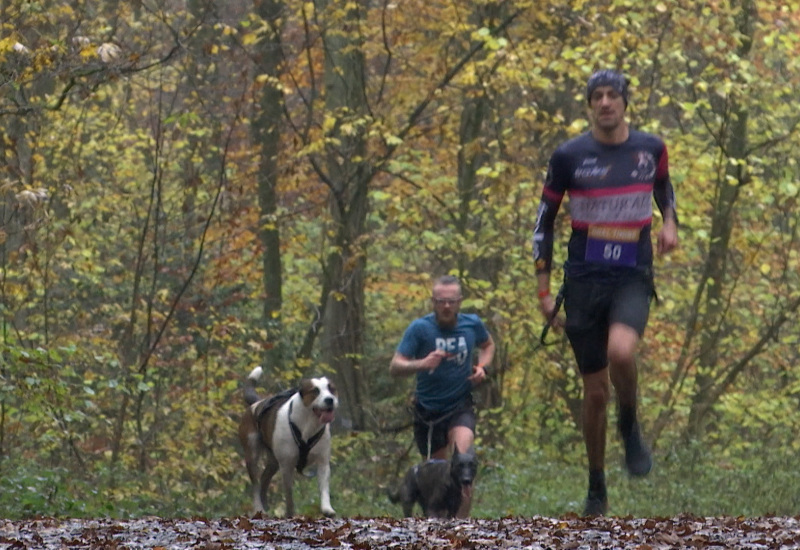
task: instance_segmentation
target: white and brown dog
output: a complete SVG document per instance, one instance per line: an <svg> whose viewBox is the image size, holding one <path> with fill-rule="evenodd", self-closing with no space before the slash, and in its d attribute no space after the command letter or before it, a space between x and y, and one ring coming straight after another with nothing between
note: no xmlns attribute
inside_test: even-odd
<svg viewBox="0 0 800 550"><path fill-rule="evenodd" d="M286 516L294 516L294 507L292 490L295 471L302 473L306 466L315 466L320 494L320 510L327 517L335 516L335 512L331 505L329 488L331 445L330 424L333 420L338 403L335 387L326 377L303 379L297 389L290 390L262 399L256 394L256 384L262 373L261 367L256 367L249 375L245 384L244 394L247 407L239 426L239 435L252 488L254 512L264 511L266 504L266 494L271 480L277 471L281 470L286 506ZM261 471L262 457L266 458L266 467Z"/></svg>

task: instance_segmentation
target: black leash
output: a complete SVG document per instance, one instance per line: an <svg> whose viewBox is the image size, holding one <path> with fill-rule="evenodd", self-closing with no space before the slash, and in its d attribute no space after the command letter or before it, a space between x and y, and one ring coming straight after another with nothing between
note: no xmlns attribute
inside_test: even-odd
<svg viewBox="0 0 800 550"><path fill-rule="evenodd" d="M564 285L562 284L556 296L554 309L552 314L545 324L540 336L540 347L544 347L549 345L553 345L558 342L546 343L546 337L551 327L554 320L559 312L564 300Z"/></svg>
<svg viewBox="0 0 800 550"><path fill-rule="evenodd" d="M562 306L564 300L565 286L566 285L562 284L556 296L554 309L552 314L545 324L540 336L540 343L536 349L556 344L559 341L546 343L546 337L554 321ZM652 290L651 291L651 296L657 306L660 304L660 300L655 288L655 286L651 278L650 282Z"/></svg>

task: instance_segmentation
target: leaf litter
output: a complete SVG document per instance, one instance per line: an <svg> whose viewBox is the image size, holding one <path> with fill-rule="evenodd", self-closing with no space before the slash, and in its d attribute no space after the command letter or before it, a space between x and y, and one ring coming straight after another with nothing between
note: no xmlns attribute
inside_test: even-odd
<svg viewBox="0 0 800 550"><path fill-rule="evenodd" d="M202 550L218 550L399 549L428 550L460 549L589 550L612 549L638 550L689 549L786 550L800 547L800 517L702 517L683 515L670 518L647 518L615 517L581 518L573 514L559 518L537 517L509 517L496 519L446 520L418 518L355 518L321 519L305 517L286 519L267 518L259 514L254 517L170 519L147 517L133 520L40 518L18 521L0 519L0 550L52 549L169 550L197 549Z"/></svg>

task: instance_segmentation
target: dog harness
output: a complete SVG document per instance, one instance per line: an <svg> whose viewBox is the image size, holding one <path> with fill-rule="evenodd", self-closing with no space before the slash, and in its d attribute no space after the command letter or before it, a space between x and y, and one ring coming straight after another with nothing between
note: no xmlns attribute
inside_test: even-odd
<svg viewBox="0 0 800 550"><path fill-rule="evenodd" d="M291 388L282 391L268 398L263 400L258 404L255 412L257 427L260 433L261 421L264 415L273 407L282 405L284 403L293 395L298 391L297 388Z"/></svg>
<svg viewBox="0 0 800 550"><path fill-rule="evenodd" d="M291 417L293 402L290 401L288 415L289 423L294 440L298 447L299 452L298 461L296 467L297 471L302 474L304 468L305 468L310 450L312 449L321 438L327 426L325 426L321 429L307 441L303 441L300 429L292 422Z"/></svg>

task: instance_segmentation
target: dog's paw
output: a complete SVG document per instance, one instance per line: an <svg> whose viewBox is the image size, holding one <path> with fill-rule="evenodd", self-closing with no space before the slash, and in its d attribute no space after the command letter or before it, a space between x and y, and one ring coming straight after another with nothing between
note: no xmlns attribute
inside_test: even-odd
<svg viewBox="0 0 800 550"><path fill-rule="evenodd" d="M327 517L331 518L336 516L336 513L334 509L330 507L322 507L321 510L322 514Z"/></svg>

